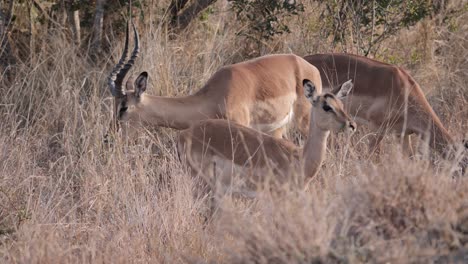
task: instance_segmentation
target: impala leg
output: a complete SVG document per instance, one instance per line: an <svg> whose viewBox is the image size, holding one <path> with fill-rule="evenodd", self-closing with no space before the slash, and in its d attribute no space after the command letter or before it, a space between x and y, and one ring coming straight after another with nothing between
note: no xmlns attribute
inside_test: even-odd
<svg viewBox="0 0 468 264"><path fill-rule="evenodd" d="M414 156L414 151L412 147L411 141L410 134L405 133L403 136L403 140L402 144L403 152L409 156L410 157Z"/></svg>
<svg viewBox="0 0 468 264"><path fill-rule="evenodd" d="M192 140L183 132L180 133L177 147L178 151L179 159L188 165L193 180L194 178L195 186L195 191L194 195L196 199L207 198L207 212L202 212L205 224L211 219L216 207L214 193L215 193L216 181L212 181L216 175L216 163L210 164L208 155L210 154L205 152L205 156L201 157L192 152ZM213 171L213 175L209 174ZM213 170L210 170L212 166Z"/></svg>
<svg viewBox="0 0 468 264"><path fill-rule="evenodd" d="M389 131L388 121L384 121L379 123L370 122L370 127L372 131L375 131L375 135L371 136L369 142L369 154L371 155L376 154L377 156L380 154L381 148L381 143L384 137ZM375 120L382 119L381 115L377 112L371 114L366 118L369 120Z"/></svg>
<svg viewBox="0 0 468 264"><path fill-rule="evenodd" d="M424 157L429 155L430 153L430 143L431 137L429 133L421 132L420 132L416 134L418 134L419 138L417 146L417 154L422 156Z"/></svg>
<svg viewBox="0 0 468 264"><path fill-rule="evenodd" d="M384 137L384 133L380 132L377 132L378 134L370 138L369 149L369 154L371 155L375 153L376 155L380 154L380 149L381 141L382 141Z"/></svg>
<svg viewBox="0 0 468 264"><path fill-rule="evenodd" d="M211 165L203 162L202 168L198 170L192 170L192 176L196 181L195 195L196 199L206 199L205 205L206 205L205 209L201 213L205 225L211 221L212 217L215 213L217 206L217 202L216 195L217 191L216 174L216 162Z"/></svg>

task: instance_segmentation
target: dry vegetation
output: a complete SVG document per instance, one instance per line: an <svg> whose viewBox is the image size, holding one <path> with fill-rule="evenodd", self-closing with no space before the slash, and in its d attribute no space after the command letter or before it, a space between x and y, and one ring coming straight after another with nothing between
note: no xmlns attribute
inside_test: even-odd
<svg viewBox="0 0 468 264"><path fill-rule="evenodd" d="M328 157L317 179L305 188L286 187L278 192L263 191L255 200L242 200L223 196L220 208L213 219L205 223L202 213L206 204L204 199L193 197L194 182L178 159L174 142L178 133L170 130L142 131L140 138L126 142L118 139L112 147L104 145L102 141L110 116L110 95L105 84L105 77L116 58L109 58L106 68L91 65L59 31L46 36L49 45L31 63L19 64L16 78L10 85L1 87L0 114L0 263L131 263L135 262L194 263L361 263L420 263L460 261L468 259L468 179L455 170L456 163L439 159L432 162L424 158L407 159L399 154L397 140L390 138L386 139L380 159L363 156L366 146L365 131L353 136L353 146L347 145L344 137L336 140L345 147L329 150ZM379 58L406 66L421 84L431 103L443 122L457 139L468 136L468 85L468 14L460 12L448 22L437 25L432 20L427 20L387 41ZM140 31L144 31L142 54L135 67L134 75L144 69L150 73L151 94L180 95L196 91L217 68L243 59L240 40L236 40L235 29L223 11L209 17L208 21L193 25L189 32L170 41L162 27L140 25ZM301 55L329 51L327 40L318 39L313 24L320 23L310 7L300 18L291 20L292 33L277 38L274 45L262 52L293 52ZM123 43L116 43L113 49L116 56ZM221 1L215 8L222 11L226 4Z"/></svg>

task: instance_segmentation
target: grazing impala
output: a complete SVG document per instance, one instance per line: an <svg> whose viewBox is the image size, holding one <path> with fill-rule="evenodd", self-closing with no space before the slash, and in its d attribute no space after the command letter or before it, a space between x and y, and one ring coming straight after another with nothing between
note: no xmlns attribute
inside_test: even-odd
<svg viewBox="0 0 468 264"><path fill-rule="evenodd" d="M351 95L344 102L351 115L355 115L357 123L370 125L374 129L379 131L371 144L371 150L378 148L382 139L387 131L393 131L404 137L403 147L408 151L412 152L409 138L409 134L416 134L429 143L431 147L440 153L446 154L447 146L452 144L453 140L427 101L419 85L406 71L399 67L360 56L348 54L318 54L303 57L310 63L319 69L324 86L333 90L334 84L338 84L352 78L355 86Z"/></svg>
<svg viewBox="0 0 468 264"><path fill-rule="evenodd" d="M137 58L139 51L139 35L134 25L134 49L129 61L124 66L127 56L129 37L129 22L127 28L124 50L121 59L111 73L108 79L108 84L114 99L114 114L113 127L117 129L120 121L127 121L133 126L143 124L168 127L176 129L186 129L194 122L207 119L228 119L234 122L245 126L254 128L277 137L281 137L287 124L293 120L303 134L307 132L307 113L302 110L307 109L307 101L303 95L302 83L306 79L310 80L318 92L322 91L320 73L316 68L300 57L292 54L271 55L224 67L217 71L197 93L183 97L174 98L146 95L148 75L145 71L135 79L134 86L129 79L125 87L123 83L125 77Z"/></svg>
<svg viewBox="0 0 468 264"><path fill-rule="evenodd" d="M209 186L213 186L212 179L225 186L231 182L233 176L231 171L236 167L241 169L243 178L249 175L248 171L253 171L253 175L245 180L247 185L255 184L264 180L268 170L273 169L274 175L280 182L288 175L291 169L295 169L299 165L303 164L304 175L308 178L315 177L325 157L327 137L331 131L337 132L343 130L355 131L356 125L344 110L341 102L337 97L345 97L352 88L352 82L346 82L336 97L329 93L320 96L319 90L307 79L304 83L305 94L311 104L310 121L307 139L304 148L299 148L289 141L282 139L275 138L247 127L224 120L205 120L195 124L180 133L178 144L178 152L180 157L186 160L193 174L203 176ZM209 176L212 171L218 172L220 168L222 176L218 177Z"/></svg>

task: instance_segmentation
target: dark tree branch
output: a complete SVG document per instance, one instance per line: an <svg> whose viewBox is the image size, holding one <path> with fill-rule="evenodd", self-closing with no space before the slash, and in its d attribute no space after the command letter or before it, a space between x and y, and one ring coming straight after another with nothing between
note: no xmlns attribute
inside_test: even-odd
<svg viewBox="0 0 468 264"><path fill-rule="evenodd" d="M168 9L169 13L170 13L171 17L170 23L172 27L177 27L177 20L179 12L183 9L188 2L190 0L172 0L170 5Z"/></svg>
<svg viewBox="0 0 468 264"><path fill-rule="evenodd" d="M5 70L9 72L11 64L15 64L15 59L11 51L11 48L8 36L12 26L11 20L13 16L13 12L14 0L10 0L8 8L8 11L5 15L0 8L0 66L2 66L2 75ZM10 74L7 74L7 78L8 76Z"/></svg>
<svg viewBox="0 0 468 264"><path fill-rule="evenodd" d="M106 0L97 0L96 3L96 9L94 17L93 29L93 33L91 47L91 51L92 55L96 55L101 51L102 45L103 20L104 16L104 5L106 4Z"/></svg>
<svg viewBox="0 0 468 264"><path fill-rule="evenodd" d="M192 4L183 10L181 14L176 13L187 4L188 0L175 0L170 4L169 10L172 16L171 26L176 27L180 30L185 29L194 19L198 17L199 14L209 6L215 3L218 0L194 0ZM174 20L174 14L176 15Z"/></svg>
<svg viewBox="0 0 468 264"><path fill-rule="evenodd" d="M67 0L66 3L66 10L68 23L71 28L72 32L73 39L75 43L78 47L81 43L81 30L80 25L79 10L75 10L74 5L74 0Z"/></svg>
<svg viewBox="0 0 468 264"><path fill-rule="evenodd" d="M40 12L46 19L59 28L61 28L63 27L62 24L58 22L50 16L43 6L36 0L33 0L32 2L35 8L40 11Z"/></svg>

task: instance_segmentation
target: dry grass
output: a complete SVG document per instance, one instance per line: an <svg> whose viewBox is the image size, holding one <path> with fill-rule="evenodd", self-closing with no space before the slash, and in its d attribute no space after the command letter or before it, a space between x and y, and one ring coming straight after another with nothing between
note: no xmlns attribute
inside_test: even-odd
<svg viewBox="0 0 468 264"><path fill-rule="evenodd" d="M365 132L354 136L355 145L328 152L328 158L317 180L304 189L287 188L278 193L262 192L255 200L240 200L224 197L216 217L205 225L202 213L206 204L204 199L193 197L194 182L180 163L175 152L175 132L165 129L152 133L142 133L137 142L117 142L111 149L102 142L110 114L110 99L104 81L109 69L98 68L79 56L79 52L58 34L50 36L49 44L31 65L18 65L18 76L12 84L1 88L0 111L0 263L87 263L180 262L245 263L353 263L365 262L422 263L466 259L468 247L468 179L452 172L453 162L436 162L437 166L425 160L402 158L393 139L386 140L380 161L361 156L366 146ZM219 66L240 60L239 45L225 18L216 16L204 24L194 27L191 32L171 42L159 27L148 27L143 42L143 53L133 74L145 69L151 74L152 94L177 95L195 92ZM423 63L414 63L405 55L418 45L403 37L389 41L388 47L401 43L401 48L388 51L392 56L401 56L403 65L409 66L428 94L428 98L448 128L459 139L468 131L467 86L468 28L461 22L466 15L459 16L459 29L449 31L448 26L433 26L434 34L424 39L433 48ZM294 24L293 33L276 40L284 44L276 52L294 51L299 54L327 51L325 43L311 37L310 24L318 21L301 18ZM410 34L423 34L421 27L415 27ZM120 49L120 44L115 47L115 55Z"/></svg>

